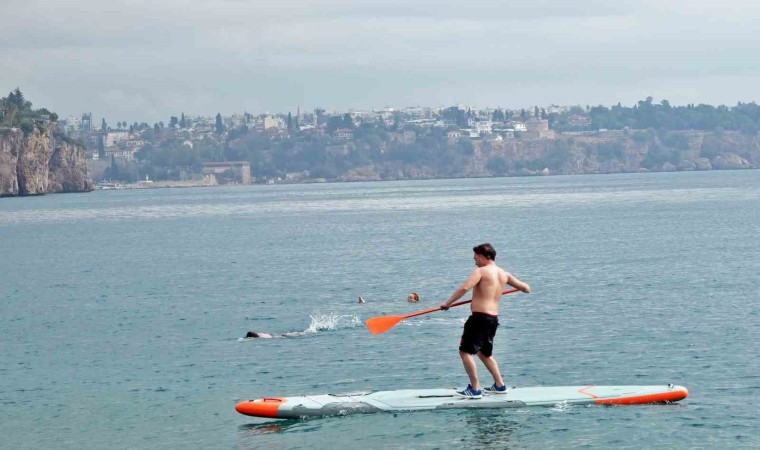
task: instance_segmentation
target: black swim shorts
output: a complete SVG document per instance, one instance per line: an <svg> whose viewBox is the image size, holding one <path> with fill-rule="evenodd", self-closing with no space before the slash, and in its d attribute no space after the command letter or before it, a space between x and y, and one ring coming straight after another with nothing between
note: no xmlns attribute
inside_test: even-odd
<svg viewBox="0 0 760 450"><path fill-rule="evenodd" d="M492 356L493 346L493 340L496 333L496 330L499 325L498 316L477 312L473 312L464 325L464 329L460 344L459 350L466 353L473 354L480 352L487 357Z"/></svg>

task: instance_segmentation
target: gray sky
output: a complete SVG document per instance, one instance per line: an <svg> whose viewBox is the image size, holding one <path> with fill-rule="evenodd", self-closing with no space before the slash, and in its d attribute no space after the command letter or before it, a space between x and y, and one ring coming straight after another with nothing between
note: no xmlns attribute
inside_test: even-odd
<svg viewBox="0 0 760 450"><path fill-rule="evenodd" d="M0 96L19 86L35 107L46 107L64 117L88 111L109 121L167 121L171 115L282 112L320 108L340 110L411 106L467 105L515 108L553 104L631 104L650 95L677 105L689 103L730 104L760 100L760 3L756 0L526 0L521 2L472 0L453 3L439 0L157 0L2 0L0 20Z"/></svg>

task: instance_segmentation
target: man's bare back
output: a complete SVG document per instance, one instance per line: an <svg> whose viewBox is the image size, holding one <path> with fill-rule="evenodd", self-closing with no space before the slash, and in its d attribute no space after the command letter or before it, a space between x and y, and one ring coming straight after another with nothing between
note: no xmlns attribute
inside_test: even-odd
<svg viewBox="0 0 760 450"><path fill-rule="evenodd" d="M473 288L473 300L471 306L471 312L480 312L498 316L499 308L499 301L502 295L502 291L509 278L509 274L492 261L487 266L477 268L472 272L479 272L473 275L480 279Z"/></svg>

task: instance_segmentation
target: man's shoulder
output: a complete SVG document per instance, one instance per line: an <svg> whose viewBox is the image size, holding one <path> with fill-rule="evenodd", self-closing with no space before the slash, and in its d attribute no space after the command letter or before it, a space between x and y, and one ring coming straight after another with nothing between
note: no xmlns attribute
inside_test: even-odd
<svg viewBox="0 0 760 450"><path fill-rule="evenodd" d="M501 267L498 268L498 269L500 277L505 278L503 279L508 280L511 275L507 270Z"/></svg>

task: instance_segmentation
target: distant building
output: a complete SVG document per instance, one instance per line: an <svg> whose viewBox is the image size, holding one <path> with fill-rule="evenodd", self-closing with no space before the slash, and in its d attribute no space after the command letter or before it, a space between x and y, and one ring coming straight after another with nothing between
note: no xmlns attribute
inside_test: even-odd
<svg viewBox="0 0 760 450"><path fill-rule="evenodd" d="M125 140L129 139L129 131L108 131L104 136L104 147L111 147Z"/></svg>
<svg viewBox="0 0 760 450"><path fill-rule="evenodd" d="M341 129L338 129L333 132L333 137L337 139L348 140L352 140L354 136L353 130L345 128Z"/></svg>
<svg viewBox="0 0 760 450"><path fill-rule="evenodd" d="M310 173L307 169L303 171L299 172L290 172L285 174L285 180L288 181L297 181L302 180L309 177Z"/></svg>
<svg viewBox="0 0 760 450"><path fill-rule="evenodd" d="M525 123L524 122L516 121L512 121L507 123L507 125L513 129L515 131L519 132L523 132L527 131L527 128Z"/></svg>
<svg viewBox="0 0 760 450"><path fill-rule="evenodd" d="M144 146L144 142L143 140L138 138L139 139L128 139L121 142L121 146L124 147L128 148L139 149L143 147Z"/></svg>
<svg viewBox="0 0 760 450"><path fill-rule="evenodd" d="M110 147L105 147L105 154L106 160L108 160L113 157L113 158L120 159L127 161L133 161L136 150L135 148L122 148L114 146Z"/></svg>
<svg viewBox="0 0 760 450"><path fill-rule="evenodd" d="M252 180L250 162L246 161L231 161L227 162L208 162L202 163L202 170L204 174L214 174L218 179L221 174L233 174L241 184L248 185L252 184Z"/></svg>
<svg viewBox="0 0 760 450"><path fill-rule="evenodd" d="M478 121L474 123L474 128L477 133L482 136L484 135L488 135L492 134L492 129L493 123L490 121Z"/></svg>
<svg viewBox="0 0 760 450"><path fill-rule="evenodd" d="M286 128L284 122L281 118L273 116L265 116L263 120L263 126L264 130L273 128L280 129Z"/></svg>
<svg viewBox="0 0 760 450"><path fill-rule="evenodd" d="M526 131L523 138L530 139L555 139L555 132L549 129L548 120L535 117L532 117L526 121Z"/></svg>
<svg viewBox="0 0 760 450"><path fill-rule="evenodd" d="M583 127L588 126L592 123L588 116L580 114L573 114L568 117L568 125L575 127Z"/></svg>
<svg viewBox="0 0 760 450"><path fill-rule="evenodd" d="M92 131L92 113L83 113L80 124L80 129L82 132L89 133Z"/></svg>

